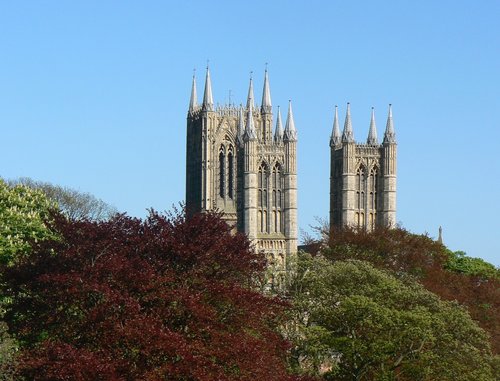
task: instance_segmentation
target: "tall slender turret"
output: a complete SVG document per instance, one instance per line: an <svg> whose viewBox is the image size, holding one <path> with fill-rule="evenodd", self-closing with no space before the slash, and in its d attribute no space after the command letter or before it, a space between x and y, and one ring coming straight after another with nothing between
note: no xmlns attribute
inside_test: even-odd
<svg viewBox="0 0 500 381"><path fill-rule="evenodd" d="M265 75L264 82L262 99L261 112L264 113L271 113L272 111L270 88L268 74L267 68L265 71Z"/></svg>
<svg viewBox="0 0 500 381"><path fill-rule="evenodd" d="M343 132L342 137L342 142L354 142L354 138L352 125L351 118L350 107L350 103L347 103L346 117L345 120Z"/></svg>
<svg viewBox="0 0 500 381"><path fill-rule="evenodd" d="M277 120L276 125L274 136L274 142L277 144L279 144L283 142L283 134L284 134L282 125L280 107L278 106L277 116Z"/></svg>
<svg viewBox="0 0 500 381"><path fill-rule="evenodd" d="M196 81L195 76L193 73L192 84L191 95L190 99L189 108L189 112L193 112L198 106L197 102L197 98Z"/></svg>
<svg viewBox="0 0 500 381"><path fill-rule="evenodd" d="M295 126L292 109L291 101L289 101L288 113L286 123L284 134L284 141L296 141L297 139L297 132L295 128Z"/></svg>
<svg viewBox="0 0 500 381"><path fill-rule="evenodd" d="M251 77L250 82L248 95L247 102L247 118L244 137L244 141L252 140L256 140L257 138L253 113L254 102L253 99L253 82Z"/></svg>
<svg viewBox="0 0 500 381"><path fill-rule="evenodd" d="M244 121L243 107L241 104L239 108L238 119L237 138L238 143L243 147L244 141L245 126Z"/></svg>
<svg viewBox="0 0 500 381"><path fill-rule="evenodd" d="M392 106L393 105L389 104L389 111L388 116L385 133L384 136L384 143L395 143L396 141L395 132L393 122L392 110Z"/></svg>
<svg viewBox="0 0 500 381"><path fill-rule="evenodd" d="M290 253L296 251L297 245L297 167L296 163L297 157L297 134L292 109L291 101L289 101L288 112L283 139L285 151L284 191L285 192L284 203L284 217L285 235L290 238L287 242L287 249Z"/></svg>
<svg viewBox="0 0 500 381"><path fill-rule="evenodd" d="M367 142L368 145L378 145L378 141L377 134L375 119L374 108L372 107L371 117L369 133L368 135Z"/></svg>
<svg viewBox="0 0 500 381"><path fill-rule="evenodd" d="M250 106L250 104L253 108L255 107L254 98L253 83L253 79L251 75L250 80L249 89L247 98L247 102L246 106L248 110Z"/></svg>
<svg viewBox="0 0 500 381"><path fill-rule="evenodd" d="M270 88L267 67L265 71L263 90L261 106L262 124L262 128L261 135L264 143L272 143L272 109Z"/></svg>
<svg viewBox="0 0 500 381"><path fill-rule="evenodd" d="M341 140L338 118L338 108L336 104L335 108L334 119L332 131L330 141L330 145L331 147L340 144Z"/></svg>
<svg viewBox="0 0 500 381"><path fill-rule="evenodd" d="M392 106L390 103L386 128L384 136L383 147L383 186L382 199L384 207L384 211L381 215L382 222L384 226L395 227L396 223L396 161L397 163L396 139L393 121L392 110Z"/></svg>
<svg viewBox="0 0 500 381"><path fill-rule="evenodd" d="M206 74L205 85L203 102L202 107L203 110L208 111L213 111L214 101L213 103L212 88L210 74L209 68L207 65Z"/></svg>

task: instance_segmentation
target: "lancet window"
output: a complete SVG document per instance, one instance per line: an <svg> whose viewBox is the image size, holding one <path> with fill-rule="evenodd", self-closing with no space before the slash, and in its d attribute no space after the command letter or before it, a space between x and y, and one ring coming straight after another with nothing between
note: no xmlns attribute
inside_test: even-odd
<svg viewBox="0 0 500 381"><path fill-rule="evenodd" d="M355 207L360 211L356 214L356 218L358 227L365 227L365 215L363 212L366 207L366 199L365 197L367 189L366 188L366 174L364 166L360 166L356 172L355 186L356 194L355 203Z"/></svg>
<svg viewBox="0 0 500 381"><path fill-rule="evenodd" d="M226 168L225 161L225 149L224 145L221 145L219 152L219 193L220 197L224 198L225 194L225 166Z"/></svg>
<svg viewBox="0 0 500 381"><path fill-rule="evenodd" d="M220 197L223 198L230 197L228 198L233 199L236 192L235 187L235 158L234 147L230 143L226 145L222 143L219 149L218 162L218 192Z"/></svg>
<svg viewBox="0 0 500 381"><path fill-rule="evenodd" d="M369 209L371 209L370 214L370 218L369 225L372 230L375 228L376 215L377 207L377 200L378 178L378 172L376 167L373 167L370 171L368 182L369 192Z"/></svg>
<svg viewBox="0 0 500 381"><path fill-rule="evenodd" d="M228 167L227 171L228 175L228 197L232 199L234 198L234 173L235 169L234 164L234 158L233 147L234 146L230 145L228 150L227 163Z"/></svg>
<svg viewBox="0 0 500 381"><path fill-rule="evenodd" d="M356 173L355 188L356 186L356 209L364 209L365 205L365 201L366 181L365 170L363 166L359 167Z"/></svg>
<svg viewBox="0 0 500 381"><path fill-rule="evenodd" d="M265 163L262 163L259 168L258 173L258 215L259 231L262 233L269 233L268 212L268 174L268 168Z"/></svg>
<svg viewBox="0 0 500 381"><path fill-rule="evenodd" d="M283 204L283 184L282 167L278 162L274 167L272 171L272 207L273 219L272 217L273 232L277 233L279 232L283 232L282 214Z"/></svg>

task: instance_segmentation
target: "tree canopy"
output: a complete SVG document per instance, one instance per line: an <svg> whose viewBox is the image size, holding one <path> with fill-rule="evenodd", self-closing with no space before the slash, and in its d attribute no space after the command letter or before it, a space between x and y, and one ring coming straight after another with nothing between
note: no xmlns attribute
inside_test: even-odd
<svg viewBox="0 0 500 381"><path fill-rule="evenodd" d="M316 250L320 250L328 258L332 260L343 260L356 259L370 262L376 268L388 270L398 276L408 274L416 278L425 288L446 300L455 301L466 307L474 320L478 321L479 325L489 333L494 353L500 353L500 280L486 271L459 271L450 268L450 251L444 246L425 235L413 234L403 229L381 229L370 232L350 230L346 229L335 231L331 235L327 244L315 245ZM484 270L485 266L479 267Z"/></svg>
<svg viewBox="0 0 500 381"><path fill-rule="evenodd" d="M475 324L466 311L455 303L443 301L409 277L397 278L363 261L331 261L320 256L315 258L303 254L299 259L298 268L291 280L289 291L294 307L292 318L293 324L288 324L287 334L295 344L292 361L296 368L323 375L326 379L337 380L495 380L494 360L491 356L487 334Z"/></svg>
<svg viewBox="0 0 500 381"><path fill-rule="evenodd" d="M99 221L108 219L117 214L117 209L91 194L85 192L81 192L71 188L52 184L48 182L38 181L25 177L9 181L9 185L23 185L30 188L40 190L50 200L56 203L61 212L70 219L87 219Z"/></svg>
<svg viewBox="0 0 500 381"><path fill-rule="evenodd" d="M46 197L43 192L28 187L23 185L9 186L0 178L0 263L10 265L14 263L18 257L29 253L31 247L31 243L56 237L48 226L50 209L55 208L55 204Z"/></svg>
<svg viewBox="0 0 500 381"><path fill-rule="evenodd" d="M63 239L59 241L38 242L31 255L12 267L4 269L5 291L13 300L5 319L16 334L22 348L19 364L20 374L30 380L129 380L289 380L285 366L286 343L275 330L282 321L283 302L263 295L253 289L265 266L264 260L250 250L248 240L242 235L231 235L230 228L215 214L203 214L187 219L179 215L166 217L153 212L146 221L120 216L104 222L76 221L55 217L55 227Z"/></svg>

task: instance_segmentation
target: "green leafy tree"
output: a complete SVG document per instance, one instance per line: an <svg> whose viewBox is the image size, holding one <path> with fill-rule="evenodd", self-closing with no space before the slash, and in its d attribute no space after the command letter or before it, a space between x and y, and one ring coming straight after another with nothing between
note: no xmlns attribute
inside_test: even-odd
<svg viewBox="0 0 500 381"><path fill-rule="evenodd" d="M16 376L15 355L17 351L17 344L15 340L8 334L8 328L4 321L0 321L0 381L12 381L16 380Z"/></svg>
<svg viewBox="0 0 500 381"><path fill-rule="evenodd" d="M50 209L55 208L55 204L48 199L43 192L22 185L10 186L0 179L0 264L9 267L15 265L18 261L29 254L34 243L57 238L48 225ZM0 320L0 381L15 380L14 358L17 348L17 343L8 333L7 325ZM0 319L3 318L5 308L9 305L10 299L1 294L0 299ZM0 278L0 284L4 279Z"/></svg>
<svg viewBox="0 0 500 381"><path fill-rule="evenodd" d="M31 248L30 243L44 240L54 238L54 234L47 224L50 209L55 208L55 203L51 202L42 191L30 188L23 185L10 186L0 179L0 263L11 265L15 262L17 257L28 254Z"/></svg>
<svg viewBox="0 0 500 381"><path fill-rule="evenodd" d="M9 181L9 185L22 185L42 191L48 199L56 203L58 207L65 216L72 220L89 219L95 221L100 221L109 219L118 213L117 209L89 193L81 192L71 188L52 184L48 182L37 181L24 177L18 179Z"/></svg>
<svg viewBox="0 0 500 381"><path fill-rule="evenodd" d="M455 303L443 301L409 277L397 278L362 261L333 261L320 257L300 255L296 271L290 280L289 295L295 306L285 333L295 344L292 353L292 367L313 374L322 374L325 379L338 380L471 380L494 380L493 360L486 333L474 323L466 311Z"/></svg>
<svg viewBox="0 0 500 381"><path fill-rule="evenodd" d="M371 232L343 229L333 231L329 238L329 243L310 245L310 252L320 252L332 261L355 259L367 261L377 268L390 271L397 276L404 276L408 274L414 277L428 290L436 294L444 300L455 301L466 307L474 320L489 333L493 351L500 354L500 282L498 278L481 275L473 275L464 271L460 271L449 268L450 252L445 246L425 235L419 235L413 234L403 229L378 229Z"/></svg>
<svg viewBox="0 0 500 381"><path fill-rule="evenodd" d="M473 276L477 276L483 278L490 278L500 280L500 269L480 258L468 257L464 251L448 251L449 257L445 268L455 272Z"/></svg>

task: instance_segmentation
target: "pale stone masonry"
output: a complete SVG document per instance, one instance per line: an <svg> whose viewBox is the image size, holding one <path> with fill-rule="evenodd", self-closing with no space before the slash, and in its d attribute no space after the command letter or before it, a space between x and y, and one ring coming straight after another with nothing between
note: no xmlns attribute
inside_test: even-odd
<svg viewBox="0 0 500 381"><path fill-rule="evenodd" d="M246 105L236 106L232 104L214 107L210 73L207 67L203 102L198 106L195 76L193 76L191 96L187 118L186 199L186 208L189 213L217 210L223 212L227 222L239 231L245 233L254 245L257 251L266 253L271 260L276 271L286 271L289 257L297 252L297 184L296 161L297 134L294 122L291 103L289 103L286 124L283 130L279 106L276 115L276 126L273 132L273 114L269 81L267 69L265 73L261 106L257 108L254 102L253 81L251 77Z"/></svg>
<svg viewBox="0 0 500 381"><path fill-rule="evenodd" d="M330 189L330 226L340 228L348 226L368 230L372 230L377 227L395 227L396 221L396 142L392 114L392 109L390 104L386 128L382 144L378 144L374 112L372 108L370 128L366 144L355 143L351 119L350 106L348 102L344 127L342 135L340 133L337 106L335 110L334 121L330 143L331 152Z"/></svg>

